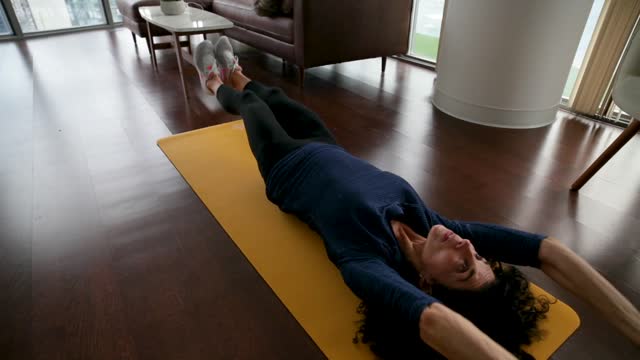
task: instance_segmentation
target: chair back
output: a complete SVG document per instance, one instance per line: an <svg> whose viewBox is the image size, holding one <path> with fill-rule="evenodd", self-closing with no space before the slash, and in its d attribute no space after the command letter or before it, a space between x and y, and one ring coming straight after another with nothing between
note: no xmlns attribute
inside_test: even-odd
<svg viewBox="0 0 640 360"><path fill-rule="evenodd" d="M636 119L640 119L640 36L637 28L632 38L627 53L621 64L614 87L612 96L615 103L618 107Z"/></svg>

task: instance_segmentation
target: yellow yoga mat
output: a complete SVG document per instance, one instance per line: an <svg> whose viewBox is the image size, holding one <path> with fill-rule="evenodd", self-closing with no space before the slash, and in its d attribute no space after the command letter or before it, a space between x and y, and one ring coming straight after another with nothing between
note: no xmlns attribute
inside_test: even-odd
<svg viewBox="0 0 640 360"><path fill-rule="evenodd" d="M267 200L264 185L249 147L242 120L184 133L159 140L158 144L167 156L256 269L306 331L329 359L374 359L373 355L366 345L351 343L360 317L355 311L359 301L344 283L338 271L328 259L320 237L295 217L282 212ZM547 359L577 328L580 322L577 314L567 305L559 301L552 305L547 319L540 325L549 333L544 339L525 349L538 359ZM553 297L534 285L534 292Z"/></svg>

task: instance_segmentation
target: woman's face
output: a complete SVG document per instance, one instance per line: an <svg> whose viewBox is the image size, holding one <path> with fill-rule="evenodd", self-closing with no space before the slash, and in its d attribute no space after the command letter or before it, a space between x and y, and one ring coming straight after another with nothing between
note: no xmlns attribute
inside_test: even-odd
<svg viewBox="0 0 640 360"><path fill-rule="evenodd" d="M449 288L458 289L472 290L481 288L495 280L495 276L490 266L486 260L477 254L469 240L462 238L447 228L441 225L435 225L430 230L421 253L420 259L422 267L422 275L428 283L436 283Z"/></svg>

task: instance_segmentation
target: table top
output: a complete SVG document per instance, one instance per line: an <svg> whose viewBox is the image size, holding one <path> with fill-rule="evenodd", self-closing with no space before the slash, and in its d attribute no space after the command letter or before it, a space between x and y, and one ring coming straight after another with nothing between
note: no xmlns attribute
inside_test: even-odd
<svg viewBox="0 0 640 360"><path fill-rule="evenodd" d="M160 6L139 7L139 12L143 19L149 22L172 32L188 32L200 30L204 31L213 30L218 30L227 29L233 27L233 23L227 19L219 15L206 11L191 7L187 7L184 13L180 15L165 15L161 10Z"/></svg>

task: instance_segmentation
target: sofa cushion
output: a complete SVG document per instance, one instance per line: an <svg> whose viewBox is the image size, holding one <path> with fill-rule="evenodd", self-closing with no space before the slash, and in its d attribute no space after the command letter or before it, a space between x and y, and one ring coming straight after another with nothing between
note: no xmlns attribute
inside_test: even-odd
<svg viewBox="0 0 640 360"><path fill-rule="evenodd" d="M283 0L282 5L282 13L290 16L293 12L293 0Z"/></svg>
<svg viewBox="0 0 640 360"><path fill-rule="evenodd" d="M236 25L247 29L279 40L293 45L293 37L294 29L293 19L289 17L265 17L257 15L254 10L253 0L215 0L213 3L213 11L218 14L230 20Z"/></svg>
<svg viewBox="0 0 640 360"><path fill-rule="evenodd" d="M266 16L270 17L279 16L291 16L293 11L293 0L254 0L254 9L257 14L261 16Z"/></svg>
<svg viewBox="0 0 640 360"><path fill-rule="evenodd" d="M277 15L282 12L282 0L255 0L254 7L256 13L261 16L265 16L272 17Z"/></svg>
<svg viewBox="0 0 640 360"><path fill-rule="evenodd" d="M220 2L224 3L235 4L238 6L246 8L253 8L254 6L255 0L235 0L229 1L217 0L213 0L214 6L216 2Z"/></svg>

